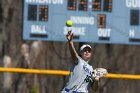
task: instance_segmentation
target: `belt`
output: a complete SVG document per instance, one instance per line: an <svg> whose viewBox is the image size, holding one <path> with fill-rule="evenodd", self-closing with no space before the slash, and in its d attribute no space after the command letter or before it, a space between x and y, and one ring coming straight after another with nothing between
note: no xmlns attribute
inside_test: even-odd
<svg viewBox="0 0 140 93"><path fill-rule="evenodd" d="M69 92L71 90L67 88L63 89L67 92ZM80 92L74 91L71 93L82 93Z"/></svg>

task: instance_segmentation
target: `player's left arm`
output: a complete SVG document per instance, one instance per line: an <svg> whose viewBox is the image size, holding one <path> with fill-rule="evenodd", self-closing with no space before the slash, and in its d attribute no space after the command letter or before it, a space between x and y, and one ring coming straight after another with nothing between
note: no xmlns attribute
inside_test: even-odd
<svg viewBox="0 0 140 93"><path fill-rule="evenodd" d="M91 87L93 91L97 91L99 87L99 78L97 79L98 78L94 79L94 81L91 85Z"/></svg>
<svg viewBox="0 0 140 93"><path fill-rule="evenodd" d="M94 91L98 91L97 90L99 86L99 84L100 78L104 77L107 73L108 75L108 73L107 69L103 68L95 68L97 69L93 70L92 75L93 85L92 83L92 88Z"/></svg>

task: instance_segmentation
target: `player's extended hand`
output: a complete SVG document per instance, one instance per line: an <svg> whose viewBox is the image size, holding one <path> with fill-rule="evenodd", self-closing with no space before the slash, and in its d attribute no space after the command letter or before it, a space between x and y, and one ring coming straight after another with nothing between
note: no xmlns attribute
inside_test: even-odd
<svg viewBox="0 0 140 93"><path fill-rule="evenodd" d="M103 68L97 68L95 69L94 70L92 76L93 78L98 80L99 78L103 77L108 74L108 73L107 69Z"/></svg>
<svg viewBox="0 0 140 93"><path fill-rule="evenodd" d="M73 39L73 35L72 31L68 31L67 35L66 36L67 40L70 41Z"/></svg>

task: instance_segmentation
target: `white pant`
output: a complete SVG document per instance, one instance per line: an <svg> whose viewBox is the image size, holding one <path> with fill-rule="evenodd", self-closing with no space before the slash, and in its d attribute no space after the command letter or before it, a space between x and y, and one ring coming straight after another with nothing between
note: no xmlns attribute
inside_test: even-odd
<svg viewBox="0 0 140 93"><path fill-rule="evenodd" d="M67 93L69 92L63 91L60 92L63 93Z"/></svg>
<svg viewBox="0 0 140 93"><path fill-rule="evenodd" d="M61 91L61 93L73 93L71 92ZM80 92L83 93L85 92ZM86 93L87 93L87 92L86 91Z"/></svg>

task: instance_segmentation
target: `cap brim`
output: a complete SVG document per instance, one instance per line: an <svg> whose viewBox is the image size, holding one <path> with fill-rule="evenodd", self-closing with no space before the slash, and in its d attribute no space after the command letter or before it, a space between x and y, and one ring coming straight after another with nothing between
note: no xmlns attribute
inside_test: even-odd
<svg viewBox="0 0 140 93"><path fill-rule="evenodd" d="M87 44L83 45L82 45L80 49L81 52L84 48L90 48L92 50L91 46Z"/></svg>

